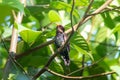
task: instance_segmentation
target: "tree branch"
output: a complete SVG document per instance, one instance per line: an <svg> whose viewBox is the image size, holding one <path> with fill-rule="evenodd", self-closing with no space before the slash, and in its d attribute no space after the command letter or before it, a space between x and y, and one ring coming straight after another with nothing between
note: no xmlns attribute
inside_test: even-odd
<svg viewBox="0 0 120 80"><path fill-rule="evenodd" d="M80 71L86 68L91 68L91 66L95 66L93 65L97 64L106 58L106 56L108 56L112 54L113 53L115 53L113 52L118 50L119 49L115 49L113 50L108 54L104 55L103 57L98 60L94 62L90 65L89 66L85 66L81 68L70 73L67 75L71 75Z"/></svg>
<svg viewBox="0 0 120 80"><path fill-rule="evenodd" d="M70 79L88 79L98 77L105 76L110 74L114 74L115 72L116 71L107 72L93 75L82 77L84 76L75 76L77 77L73 76L66 76L55 72L47 68L45 68L48 72L52 74L63 78Z"/></svg>
<svg viewBox="0 0 120 80"><path fill-rule="evenodd" d="M54 42L54 38L53 40L51 40L47 42L43 43L38 46L36 46L36 47L24 52L19 54L15 56L15 59L18 59L29 54L30 54L30 53L35 51L48 45Z"/></svg>
<svg viewBox="0 0 120 80"><path fill-rule="evenodd" d="M96 10L92 13L94 14L97 14L104 10L113 0L107 0L105 3ZM91 18L93 17L91 16L86 16L84 20L84 18L80 21L78 21L80 22L72 27L74 27L74 31L76 31L78 28L80 26ZM73 30L71 29L69 29L65 32L68 33L69 33Z"/></svg>

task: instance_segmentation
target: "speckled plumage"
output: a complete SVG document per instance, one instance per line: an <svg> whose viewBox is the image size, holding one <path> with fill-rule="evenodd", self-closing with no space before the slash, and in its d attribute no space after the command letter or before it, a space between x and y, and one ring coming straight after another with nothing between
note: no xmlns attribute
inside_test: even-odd
<svg viewBox="0 0 120 80"><path fill-rule="evenodd" d="M65 42L67 40L67 36L64 32L65 30L63 26L62 25L58 25L56 29L55 43L56 47L58 48L62 46ZM69 46L69 42L64 49L60 52L61 57L62 55L62 59L63 59L66 66L69 66L70 62L69 55L70 47Z"/></svg>

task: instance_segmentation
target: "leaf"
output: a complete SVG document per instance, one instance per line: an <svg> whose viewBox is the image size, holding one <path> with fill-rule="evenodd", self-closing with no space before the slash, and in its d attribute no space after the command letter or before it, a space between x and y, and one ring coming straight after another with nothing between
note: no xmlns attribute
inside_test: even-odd
<svg viewBox="0 0 120 80"><path fill-rule="evenodd" d="M22 3L18 0L3 0L2 3L2 4L7 5L13 8L17 9L22 12L24 12L24 7Z"/></svg>
<svg viewBox="0 0 120 80"><path fill-rule="evenodd" d="M34 29L39 29L40 27L40 23L34 16L30 15L31 16L26 16L24 22L23 20L23 25L27 27L27 28Z"/></svg>
<svg viewBox="0 0 120 80"><path fill-rule="evenodd" d="M112 33L116 33L116 32L120 31L120 23L116 25L114 29L113 27Z"/></svg>
<svg viewBox="0 0 120 80"><path fill-rule="evenodd" d="M38 67L38 66L42 66L48 61L48 57L38 56L31 56L29 60L28 65ZM33 58L32 59L32 57L33 57Z"/></svg>
<svg viewBox="0 0 120 80"><path fill-rule="evenodd" d="M50 66L50 69L56 72L63 74L64 72L64 71L61 65L60 64L53 61Z"/></svg>
<svg viewBox="0 0 120 80"><path fill-rule="evenodd" d="M35 42L35 41L41 33L41 31L35 31L25 27L20 24L16 24L18 28L18 31L23 40L29 44L29 45Z"/></svg>
<svg viewBox="0 0 120 80"><path fill-rule="evenodd" d="M11 15L11 12L12 8L6 5L1 5L0 3L0 24L6 23L7 24L8 22L12 23L13 19ZM2 26L6 26L7 25L2 25Z"/></svg>
<svg viewBox="0 0 120 80"><path fill-rule="evenodd" d="M70 12L72 8L72 6L64 2L59 1L55 1L50 3L50 7L61 10L67 10L65 11ZM80 17L77 10L75 9L74 8L73 15L75 15L76 17Z"/></svg>
<svg viewBox="0 0 120 80"><path fill-rule="evenodd" d="M18 41L17 48L16 54L22 53L29 49L29 45L25 42L24 41L20 41L19 43Z"/></svg>
<svg viewBox="0 0 120 80"><path fill-rule="evenodd" d="M59 15L56 11L52 10L50 10L48 14L48 16L51 22L57 22L61 21L61 19Z"/></svg>
<svg viewBox="0 0 120 80"><path fill-rule="evenodd" d="M109 12L108 12L101 14L104 20L105 25L111 29L113 29L115 26L115 24L110 15Z"/></svg>
<svg viewBox="0 0 120 80"><path fill-rule="evenodd" d="M20 36L21 36L23 40L29 44L33 43L33 41L34 43L37 38L41 33L40 31L36 31L28 29L29 30L23 30L20 32Z"/></svg>
<svg viewBox="0 0 120 80"><path fill-rule="evenodd" d="M113 70L120 76L120 66L118 65L113 65L115 66L111 66L109 67Z"/></svg>
<svg viewBox="0 0 120 80"><path fill-rule="evenodd" d="M14 80L16 76L17 75L10 73L12 74L9 74L8 80Z"/></svg>
<svg viewBox="0 0 120 80"><path fill-rule="evenodd" d="M90 57L93 61L93 58L91 54L89 52L90 50L88 45L86 41L81 35L76 32L76 34L75 32L70 41L72 46L73 46L73 49L74 47L77 51L82 53L83 54L88 54L86 55L90 56Z"/></svg>
<svg viewBox="0 0 120 80"><path fill-rule="evenodd" d="M81 6L85 6L89 4L87 3L90 1L86 0L76 0L75 2L75 6L79 6L77 7Z"/></svg>
<svg viewBox="0 0 120 80"><path fill-rule="evenodd" d="M109 34L109 28L105 27L104 28L100 28L97 33L95 39L95 41L103 42L105 40ZM104 35L107 34L108 34L108 35Z"/></svg>
<svg viewBox="0 0 120 80"><path fill-rule="evenodd" d="M94 60L92 55L88 52L85 50L84 50L80 47L74 44L72 44L75 49L79 52L83 54L87 55L93 60Z"/></svg>
<svg viewBox="0 0 120 80"><path fill-rule="evenodd" d="M4 27L4 31L2 35L3 35L4 38L9 37L12 33L12 29L8 27Z"/></svg>
<svg viewBox="0 0 120 80"><path fill-rule="evenodd" d="M85 39L77 32L75 33L74 34L70 40L70 42L76 45L82 49L88 51L90 51L89 47Z"/></svg>
<svg viewBox="0 0 120 80"><path fill-rule="evenodd" d="M28 17L31 22L30 21L31 25L29 26L33 25L37 28L41 27L40 26L40 23L39 22L35 17L31 16Z"/></svg>

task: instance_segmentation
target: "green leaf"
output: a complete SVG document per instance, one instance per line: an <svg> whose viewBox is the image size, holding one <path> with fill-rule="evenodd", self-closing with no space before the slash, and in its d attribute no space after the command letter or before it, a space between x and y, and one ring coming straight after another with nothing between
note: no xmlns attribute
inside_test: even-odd
<svg viewBox="0 0 120 80"><path fill-rule="evenodd" d="M90 50L88 45L86 41L80 34L76 32L76 34L75 32L70 41L72 46L73 47L79 52L83 53L81 54L85 54L89 56L90 56L90 57L93 61L93 58L91 54L89 52Z"/></svg>
<svg viewBox="0 0 120 80"><path fill-rule="evenodd" d="M114 29L113 27L112 33L116 33L116 32L120 31L120 23L116 25Z"/></svg>
<svg viewBox="0 0 120 80"><path fill-rule="evenodd" d="M75 2L75 6L79 6L77 7L82 6L87 6L89 1L87 0L76 0Z"/></svg>
<svg viewBox="0 0 120 80"><path fill-rule="evenodd" d="M82 49L88 51L90 51L88 44L84 38L77 32L75 33L74 34L70 40L70 42L76 45Z"/></svg>
<svg viewBox="0 0 120 80"><path fill-rule="evenodd" d="M57 22L61 21L61 19L59 15L56 11L52 10L50 10L48 14L48 16L51 22Z"/></svg>
<svg viewBox="0 0 120 80"><path fill-rule="evenodd" d="M4 27L4 31L2 35L3 35L4 38L9 37L12 33L12 29L8 27Z"/></svg>
<svg viewBox="0 0 120 80"><path fill-rule="evenodd" d="M22 53L29 49L29 45L25 42L24 41L20 41L19 43L18 41L17 48L16 54Z"/></svg>
<svg viewBox="0 0 120 80"><path fill-rule="evenodd" d="M8 80L15 80L16 75L11 73L12 74L9 74Z"/></svg>
<svg viewBox="0 0 120 80"><path fill-rule="evenodd" d="M109 67L113 70L120 76L120 66L116 65L112 66Z"/></svg>
<svg viewBox="0 0 120 80"><path fill-rule="evenodd" d="M48 62L48 57L44 57L43 59L43 56L33 56L33 58L29 59L28 65L38 67L39 66L43 66L46 62L47 60ZM31 57L32 57L32 56L31 55ZM41 61L41 62L40 63L40 61Z"/></svg>
<svg viewBox="0 0 120 80"><path fill-rule="evenodd" d="M70 12L72 8L72 6L66 3L59 1L55 1L50 3L50 7L61 10L65 10L70 13ZM74 16L79 17L78 11L75 9L74 8L73 15L76 15Z"/></svg>
<svg viewBox="0 0 120 80"><path fill-rule="evenodd" d="M20 24L16 23L17 29L18 27L18 32L20 32L24 30L29 30L29 28L27 28Z"/></svg>
<svg viewBox="0 0 120 80"><path fill-rule="evenodd" d="M93 58L92 54L91 54L85 50L84 50L80 47L74 44L72 44L75 49L80 53L87 55L93 60L95 59Z"/></svg>
<svg viewBox="0 0 120 80"><path fill-rule="evenodd" d="M23 40L29 44L31 44L35 42L35 41L41 33L41 31L35 31L25 27L20 24L17 24L18 28L18 31Z"/></svg>
<svg viewBox="0 0 120 80"><path fill-rule="evenodd" d="M24 12L24 7L22 3L18 0L3 0L2 4L7 5L13 8L17 9L22 12Z"/></svg>
<svg viewBox="0 0 120 80"><path fill-rule="evenodd" d="M40 26L40 25L39 21L35 18L36 17L30 16L28 17L31 22L30 21L31 24L29 26L33 25L34 26L37 28L41 27Z"/></svg>
<svg viewBox="0 0 120 80"><path fill-rule="evenodd" d="M60 64L53 61L50 66L50 69L56 72L63 74L64 72L64 71L61 65Z"/></svg>
<svg viewBox="0 0 120 80"><path fill-rule="evenodd" d="M3 24L3 23L7 24L8 22L12 22L13 18L12 20L11 12L12 8L8 6L4 5L1 5L0 3L0 24ZM4 25L2 25L2 26L3 26ZM6 25L5 24L5 26L6 26Z"/></svg>
<svg viewBox="0 0 120 80"><path fill-rule="evenodd" d="M103 42L107 37L107 36L109 36L104 34L109 34L109 28L105 27L104 28L100 28L97 32L95 39L95 41Z"/></svg>
<svg viewBox="0 0 120 80"><path fill-rule="evenodd" d="M23 40L29 44L33 43L33 41L34 43L37 38L41 33L40 31L36 31L28 29L29 30L23 30L20 32L20 36L21 36Z"/></svg>
<svg viewBox="0 0 120 80"><path fill-rule="evenodd" d="M109 12L108 12L101 14L104 20L105 25L111 29L113 29L115 26L115 24L110 15Z"/></svg>

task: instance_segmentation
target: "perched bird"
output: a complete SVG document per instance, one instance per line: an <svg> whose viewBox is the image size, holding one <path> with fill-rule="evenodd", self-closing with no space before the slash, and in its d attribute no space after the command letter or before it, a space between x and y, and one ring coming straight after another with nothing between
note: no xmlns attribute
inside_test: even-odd
<svg viewBox="0 0 120 80"><path fill-rule="evenodd" d="M61 25L57 25L56 31L55 42L56 47L59 48L64 44L67 39L67 36L64 32L65 30L63 26ZM60 53L61 57L62 55L62 59L63 59L66 66L69 66L70 63L69 54L70 51L69 42L65 47Z"/></svg>

